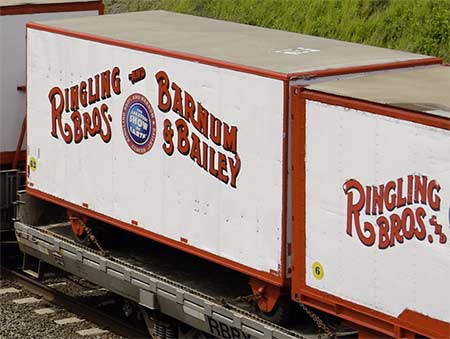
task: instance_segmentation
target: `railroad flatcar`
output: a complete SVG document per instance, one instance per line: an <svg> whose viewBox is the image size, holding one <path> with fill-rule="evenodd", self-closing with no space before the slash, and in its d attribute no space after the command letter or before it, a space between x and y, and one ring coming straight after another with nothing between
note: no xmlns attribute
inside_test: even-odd
<svg viewBox="0 0 450 339"><path fill-rule="evenodd" d="M442 62L438 58L161 11L152 11L98 17L28 23L27 31L28 194L68 208L74 234L83 240L89 219L97 219L247 274L261 310L272 315L280 309L280 296L292 294L292 299L338 315L358 325L395 337L416 333L435 336L429 324L424 332L411 325L415 316L428 316L448 327L443 308L434 313L425 305L414 309L412 318L402 319L397 310L408 306L401 297L395 310L385 306L375 292L386 287L374 284L370 296L355 294L351 271L345 273L345 279L338 273L352 267L352 253L359 253L357 271L361 282L374 277L396 251L410 247L426 252L432 241L424 242L422 232L430 236L429 224L423 225L439 199L439 208L449 202L444 187L449 186L448 173L433 172L437 167L448 168L449 158L443 151L448 144L448 117L408 108L402 113L391 107L403 102L373 103L383 112L393 109L396 113L379 114L368 104L367 111L354 113L346 106L321 110L324 103L311 103L308 95L320 84L366 79L378 74L396 77L419 68L449 71L444 67L431 66ZM449 260L448 245L431 235L442 255L440 260ZM395 159L394 136L399 136L404 163ZM430 204L416 209L415 191ZM358 240L367 238L374 243L364 253ZM389 249L377 254L374 238ZM341 221L344 207L349 209L349 220ZM448 277L449 270L440 266L440 278ZM382 227L376 222L382 217L390 222ZM354 101L365 102L371 99L355 95ZM435 212L435 223L441 223L442 213ZM426 137L416 137L424 128L429 132ZM396 260L401 264L406 257L403 252ZM402 227L403 212L408 226ZM372 80L362 81L368 89ZM369 214L361 217L361 208ZM440 141L431 144L435 135Z"/></svg>

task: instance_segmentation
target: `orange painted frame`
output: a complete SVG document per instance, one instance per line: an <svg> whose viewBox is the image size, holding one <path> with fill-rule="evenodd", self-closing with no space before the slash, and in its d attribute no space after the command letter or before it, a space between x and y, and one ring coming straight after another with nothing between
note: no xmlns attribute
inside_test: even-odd
<svg viewBox="0 0 450 339"><path fill-rule="evenodd" d="M305 261L306 253L305 213L307 208L305 204L306 198L305 155L306 125L306 100L318 101L324 103L356 109L439 128L450 130L450 119L373 103L304 89L299 86L291 87L292 148L291 152L293 168L292 181L292 193L293 209L292 220L294 257L293 255L292 299L340 317L358 326L376 331L381 335L387 335L394 338L415 337L416 334L433 338L450 338L450 324L426 316L406 309L398 318L393 317L307 286L305 279L306 265Z"/></svg>
<svg viewBox="0 0 450 339"><path fill-rule="evenodd" d="M80 2L80 1L69 3L55 3L29 4L6 6L0 6L0 16L7 15L18 15L27 14L46 13L61 12L80 11L84 11L97 10L101 16L104 12L104 5L102 0L93 0L88 2Z"/></svg>

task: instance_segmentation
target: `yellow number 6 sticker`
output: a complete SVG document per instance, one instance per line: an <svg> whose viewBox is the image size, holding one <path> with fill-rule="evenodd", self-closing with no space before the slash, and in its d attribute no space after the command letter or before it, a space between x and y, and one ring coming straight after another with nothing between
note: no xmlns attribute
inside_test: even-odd
<svg viewBox="0 0 450 339"><path fill-rule="evenodd" d="M320 280L323 278L324 274L324 270L322 265L318 262L314 262L312 266L313 273L314 277L318 280Z"/></svg>

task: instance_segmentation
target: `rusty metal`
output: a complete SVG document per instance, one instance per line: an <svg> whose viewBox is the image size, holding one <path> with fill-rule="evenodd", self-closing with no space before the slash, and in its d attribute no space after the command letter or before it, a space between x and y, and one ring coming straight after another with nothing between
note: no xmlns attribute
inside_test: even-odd
<svg viewBox="0 0 450 339"><path fill-rule="evenodd" d="M329 328L319 316L312 311L302 303L299 303L300 306L311 319L312 319L319 329L323 331L327 336L327 338L336 339L337 339L337 337L336 333Z"/></svg>

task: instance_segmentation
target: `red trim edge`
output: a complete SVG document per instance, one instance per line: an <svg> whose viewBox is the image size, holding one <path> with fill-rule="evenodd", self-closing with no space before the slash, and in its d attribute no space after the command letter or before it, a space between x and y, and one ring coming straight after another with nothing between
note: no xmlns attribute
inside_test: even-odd
<svg viewBox="0 0 450 339"><path fill-rule="evenodd" d="M288 75L290 79L306 77L311 78L334 76L346 74L362 73L403 68L412 67L424 66L438 64L442 63L442 58L436 57L429 57L427 58L417 59L378 64L357 66L338 68L305 72L289 73Z"/></svg>
<svg viewBox="0 0 450 339"><path fill-rule="evenodd" d="M100 220L104 222L121 228L139 235L159 242L172 247L208 260L227 267L277 286L283 286L284 281L279 277L270 273L257 270L244 265L222 257L174 240L147 230L134 226L130 223L126 223L92 210L72 203L43 192L37 189L27 186L26 189L27 193L35 197L54 203L63 207L87 216Z"/></svg>
<svg viewBox="0 0 450 339"><path fill-rule="evenodd" d="M430 65L442 63L442 58L432 57L385 63L320 70L304 72L282 73L250 66L246 66L239 64L182 52L173 51L151 46L98 36L91 34L72 31L60 28L52 27L41 24L31 22L26 25L29 28L67 36L111 45L176 58L200 63L232 70L280 80L291 80L296 78L309 77L313 78L356 73L411 67Z"/></svg>
<svg viewBox="0 0 450 339"><path fill-rule="evenodd" d="M15 151L11 151L9 152L0 152L0 165L12 165L13 164L16 153ZM26 160L26 151L20 151L18 158L18 162L21 162Z"/></svg>
<svg viewBox="0 0 450 339"><path fill-rule="evenodd" d="M254 67L242 65L215 59L182 52L173 51L151 46L119 40L83 33L52 27L41 24L30 22L26 26L31 29L40 30L71 37L126 48L161 55L204 64L256 75L281 80L288 80L288 75L286 74Z"/></svg>
<svg viewBox="0 0 450 339"><path fill-rule="evenodd" d="M44 13L67 12L80 11L84 11L97 10L100 14L104 14L104 5L102 1L96 0L92 0L94 1L87 2L57 3L25 4L21 5L3 6L0 3L0 16Z"/></svg>

